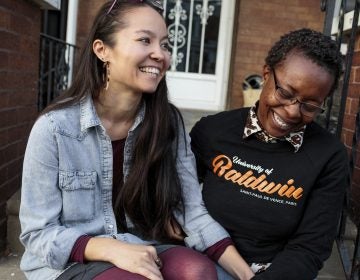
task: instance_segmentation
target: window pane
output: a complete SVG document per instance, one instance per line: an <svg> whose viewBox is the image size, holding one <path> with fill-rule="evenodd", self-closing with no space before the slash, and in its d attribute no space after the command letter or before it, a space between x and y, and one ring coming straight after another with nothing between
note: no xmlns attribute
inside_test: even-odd
<svg viewBox="0 0 360 280"><path fill-rule="evenodd" d="M218 37L220 19L221 5L221 0L210 0L206 1L202 0L166 0L166 20L168 27L173 63L171 69L174 71L215 74L216 64L217 43ZM206 6L203 5L207 2Z"/></svg>

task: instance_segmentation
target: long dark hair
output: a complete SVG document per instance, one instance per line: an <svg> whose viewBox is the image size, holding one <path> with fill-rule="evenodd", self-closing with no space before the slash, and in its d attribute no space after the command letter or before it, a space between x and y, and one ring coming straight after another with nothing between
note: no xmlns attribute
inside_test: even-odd
<svg viewBox="0 0 360 280"><path fill-rule="evenodd" d="M130 172L116 200L114 210L119 225L120 221L120 215L124 210L134 225L137 232L146 238L161 240L170 240L170 234L167 226L174 221L173 211L184 211L181 185L176 166L179 137L185 133L183 121L180 113L176 107L168 102L166 79L164 76L153 94L143 94L142 98L146 108L145 116L134 145ZM99 39L111 48L115 46L114 34L126 25L123 15L131 10L145 5L152 6L144 3L118 1L108 14L112 0L102 6L96 17L81 55L74 80L70 88L60 96L42 112L42 114L75 104L87 96L91 95L93 99L97 99L104 84L102 77L103 71L103 63L94 53L92 47L94 40Z"/></svg>

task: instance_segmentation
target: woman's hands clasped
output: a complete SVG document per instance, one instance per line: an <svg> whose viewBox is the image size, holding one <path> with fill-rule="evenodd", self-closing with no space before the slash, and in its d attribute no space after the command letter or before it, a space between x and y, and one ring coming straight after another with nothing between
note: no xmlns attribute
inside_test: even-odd
<svg viewBox="0 0 360 280"><path fill-rule="evenodd" d="M148 279L155 280L164 280L160 271L161 265L161 261L157 255L156 250L153 246L149 246L126 243L121 241L109 238L91 238L88 243L85 250L85 258L90 261L107 261L124 270L144 276Z"/></svg>

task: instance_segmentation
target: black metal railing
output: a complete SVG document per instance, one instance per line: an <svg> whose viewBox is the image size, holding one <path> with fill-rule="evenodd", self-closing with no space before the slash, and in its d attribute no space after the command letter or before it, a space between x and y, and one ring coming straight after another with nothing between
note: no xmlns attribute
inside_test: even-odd
<svg viewBox="0 0 360 280"><path fill-rule="evenodd" d="M56 38L41 33L40 38L40 64L39 85L38 106L38 110L40 111L45 108L48 104L64 90L68 87L70 76L70 64L75 56L76 46Z"/></svg>
<svg viewBox="0 0 360 280"><path fill-rule="evenodd" d="M324 31L327 35L331 35L331 28L334 16L338 16L338 31L336 35L336 39L339 49L345 46L346 52L344 55L344 74L338 91L328 100L327 104L326 115L317 120L332 133L340 138L343 128L346 104L348 97L348 93L355 43L360 30L358 24L360 5L360 0L342 0L338 14L334 14L336 0L322 0L322 8L327 9L326 14ZM347 192L337 234L336 241L345 274L347 280L358 280L360 268L360 245L359 241L360 215L359 202L355 201L353 180L354 171L359 173L360 169L356 169L356 159L358 151L358 145L360 137L360 114L359 107L356 116L355 127L350 129L354 131L349 157L349 166L352 174L351 178L350 187ZM353 11L353 18L351 30L343 31L344 27L345 14L349 11Z"/></svg>

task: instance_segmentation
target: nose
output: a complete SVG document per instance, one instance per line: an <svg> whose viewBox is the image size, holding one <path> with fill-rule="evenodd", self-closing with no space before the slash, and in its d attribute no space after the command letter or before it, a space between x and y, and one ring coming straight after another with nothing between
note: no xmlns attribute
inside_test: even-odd
<svg viewBox="0 0 360 280"><path fill-rule="evenodd" d="M165 57L164 50L162 50L161 46L154 46L150 55L150 57L156 61L163 61Z"/></svg>
<svg viewBox="0 0 360 280"><path fill-rule="evenodd" d="M293 118L297 118L301 117L301 105L297 100L295 103L287 105L283 105L289 117Z"/></svg>

